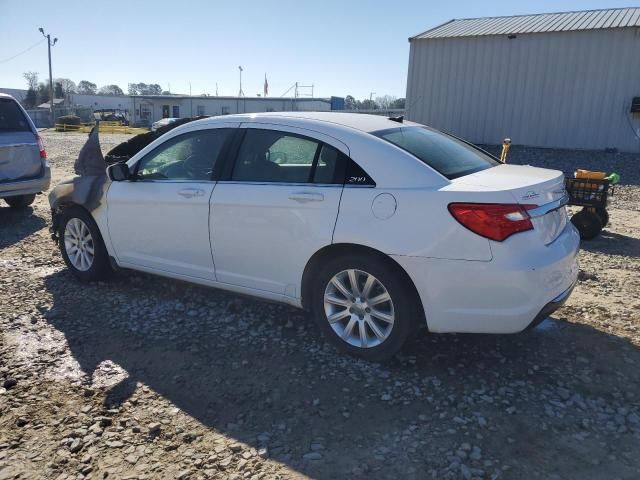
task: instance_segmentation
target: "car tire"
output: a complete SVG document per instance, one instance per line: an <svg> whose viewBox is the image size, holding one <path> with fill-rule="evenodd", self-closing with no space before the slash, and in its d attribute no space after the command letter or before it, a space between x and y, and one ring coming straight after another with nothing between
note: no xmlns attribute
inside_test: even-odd
<svg viewBox="0 0 640 480"><path fill-rule="evenodd" d="M33 203L35 199L36 194L31 194L27 195L22 195L4 198L5 201L10 207L18 209L27 207Z"/></svg>
<svg viewBox="0 0 640 480"><path fill-rule="evenodd" d="M65 263L71 272L79 279L85 281L93 281L107 279L113 272L109 260L108 254L98 227L89 213L80 207L69 207L62 212L58 230L59 247Z"/></svg>
<svg viewBox="0 0 640 480"><path fill-rule="evenodd" d="M599 216L595 212L584 209L571 217L571 221L578 231L582 240L590 240L596 237L602 229L602 222Z"/></svg>
<svg viewBox="0 0 640 480"><path fill-rule="evenodd" d="M349 354L371 361L380 362L388 360L399 352L408 339L414 338L423 315L414 287L401 269L390 260L372 255L343 255L330 259L323 264L314 276L311 299L311 313L326 338L340 350ZM354 277L360 297L346 297L354 293L351 282ZM335 279L343 285L347 292L336 287ZM390 300L381 302L386 292ZM364 294L369 281L369 294Z"/></svg>

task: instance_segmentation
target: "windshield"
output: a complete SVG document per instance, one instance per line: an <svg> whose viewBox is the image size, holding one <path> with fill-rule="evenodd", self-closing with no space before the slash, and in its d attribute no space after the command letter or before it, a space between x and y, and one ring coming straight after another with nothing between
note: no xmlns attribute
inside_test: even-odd
<svg viewBox="0 0 640 480"><path fill-rule="evenodd" d="M30 126L22 111L18 105L13 99L7 98L0 98L0 131L30 131Z"/></svg>
<svg viewBox="0 0 640 480"><path fill-rule="evenodd" d="M372 134L397 146L410 153L449 179L453 179L498 165L499 162L480 150L456 138L426 127L399 127L375 132Z"/></svg>

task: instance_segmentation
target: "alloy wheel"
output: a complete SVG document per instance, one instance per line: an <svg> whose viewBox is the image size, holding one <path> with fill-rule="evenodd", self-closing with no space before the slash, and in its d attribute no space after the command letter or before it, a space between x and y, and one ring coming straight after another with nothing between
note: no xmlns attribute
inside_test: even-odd
<svg viewBox="0 0 640 480"><path fill-rule="evenodd" d="M94 242L90 231L85 222L78 218L71 218L66 225L64 235L64 244L66 252L70 262L77 270L86 271L90 269L93 263L95 257Z"/></svg>
<svg viewBox="0 0 640 480"><path fill-rule="evenodd" d="M326 318L334 332L344 341L353 346L361 348L369 348L378 346L389 337L393 328L395 317L394 307L392 299L386 288L379 279L367 272L355 269L349 269L340 272L333 276L326 286L324 296L324 306Z"/></svg>

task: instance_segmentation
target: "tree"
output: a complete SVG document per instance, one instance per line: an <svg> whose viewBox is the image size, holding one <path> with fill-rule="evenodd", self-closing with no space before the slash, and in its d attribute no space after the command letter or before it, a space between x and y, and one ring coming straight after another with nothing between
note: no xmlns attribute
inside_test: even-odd
<svg viewBox="0 0 640 480"><path fill-rule="evenodd" d="M27 109L35 107L37 103L37 94L35 89L29 88L23 100L23 104Z"/></svg>
<svg viewBox="0 0 640 480"><path fill-rule="evenodd" d="M37 99L36 104L39 105L43 103L45 103L49 101L49 89L48 85L43 82L42 82L38 84L36 92L37 96Z"/></svg>
<svg viewBox="0 0 640 480"><path fill-rule="evenodd" d="M379 107L381 109L389 109L392 107L390 106L396 99L396 97L388 95L383 95L385 96L377 97L376 99L376 103Z"/></svg>
<svg viewBox="0 0 640 480"><path fill-rule="evenodd" d="M357 109L362 110L374 110L379 108L376 102L372 100L368 99L366 99L362 101L357 101Z"/></svg>
<svg viewBox="0 0 640 480"><path fill-rule="evenodd" d="M60 82L56 81L55 83L54 81L54 98L64 98L64 93L62 85Z"/></svg>
<svg viewBox="0 0 640 480"><path fill-rule="evenodd" d="M115 96L119 96L124 95L124 93L122 89L117 85L113 84L109 85L106 85L100 88L98 92L99 94L104 95Z"/></svg>
<svg viewBox="0 0 640 480"><path fill-rule="evenodd" d="M97 85L94 83L84 80L83 80L78 83L78 88L77 90L79 94L96 94L97 90Z"/></svg>
<svg viewBox="0 0 640 480"><path fill-rule="evenodd" d="M76 87L77 89L75 82L67 78L58 78L54 80L54 81L61 84L63 92L64 92L64 97L68 99L68 97L72 94L76 93Z"/></svg>
<svg viewBox="0 0 640 480"><path fill-rule="evenodd" d="M38 72L26 72L22 74L26 80L28 85L28 89L33 89L34 91L37 89L38 85Z"/></svg>
<svg viewBox="0 0 640 480"><path fill-rule="evenodd" d="M348 94L345 98L345 109L348 110L355 110L356 108L356 101L354 97Z"/></svg>
<svg viewBox="0 0 640 480"><path fill-rule="evenodd" d="M399 98L394 100L391 104L389 108L392 109L405 109L406 102L406 98Z"/></svg>
<svg viewBox="0 0 640 480"><path fill-rule="evenodd" d="M142 82L140 83L129 83L128 88L129 95L159 95L163 93L162 87L158 84L147 84Z"/></svg>
<svg viewBox="0 0 640 480"><path fill-rule="evenodd" d="M26 108L34 108L37 104L38 73L36 72L25 72L23 75L28 85L28 89L25 97L23 101Z"/></svg>

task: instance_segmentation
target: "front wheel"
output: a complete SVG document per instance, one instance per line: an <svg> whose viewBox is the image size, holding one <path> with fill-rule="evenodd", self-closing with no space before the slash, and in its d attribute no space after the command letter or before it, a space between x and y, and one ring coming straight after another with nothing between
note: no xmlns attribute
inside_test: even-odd
<svg viewBox="0 0 640 480"><path fill-rule="evenodd" d="M75 276L84 281L91 281L105 279L112 271L109 262L109 258L99 230L93 218L84 210L78 207L73 207L64 211L59 226L59 246L64 260L67 266Z"/></svg>
<svg viewBox="0 0 640 480"><path fill-rule="evenodd" d="M382 361L387 360L396 354L410 337L415 335L421 316L421 311L413 288L397 266L391 264L389 260L367 256L356 255L350 256L346 255L328 261L321 269L316 278L313 288L312 314L327 338L342 351L372 361Z"/></svg>
<svg viewBox="0 0 640 480"><path fill-rule="evenodd" d="M27 207L33 203L35 199L35 194L31 194L27 195L22 195L4 198L5 201L10 207L18 209Z"/></svg>

